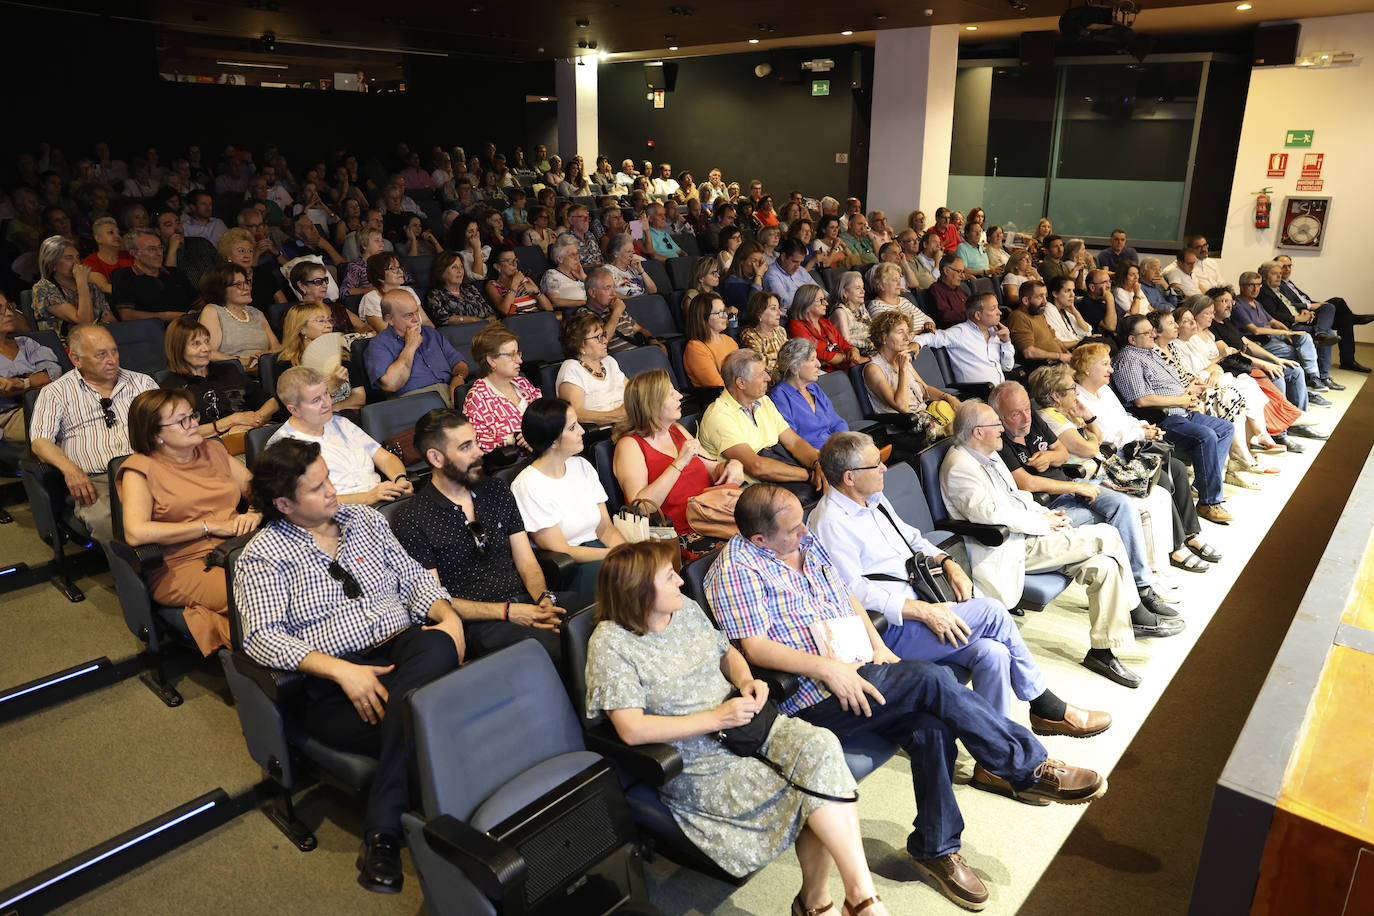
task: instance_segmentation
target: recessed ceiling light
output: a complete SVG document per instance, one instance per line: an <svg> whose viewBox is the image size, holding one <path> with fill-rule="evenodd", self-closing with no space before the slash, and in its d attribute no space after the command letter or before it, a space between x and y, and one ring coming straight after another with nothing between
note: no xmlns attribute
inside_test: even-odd
<svg viewBox="0 0 1374 916"><path fill-rule="evenodd" d="M680 47L676 45L670 45L669 47L668 45L668 50L673 51L677 51Z"/></svg>
<svg viewBox="0 0 1374 916"><path fill-rule="evenodd" d="M752 38L748 40L748 43L753 44L758 44L760 40L756 38Z"/></svg>
<svg viewBox="0 0 1374 916"><path fill-rule="evenodd" d="M1248 11L1252 9L1252 4L1248 3L1240 3L1234 8L1238 11Z"/></svg>
<svg viewBox="0 0 1374 916"><path fill-rule="evenodd" d="M601 51L598 55L599 60L606 60L609 56L607 52Z"/></svg>
<svg viewBox="0 0 1374 916"><path fill-rule="evenodd" d="M547 102L551 99L548 97L540 97L539 101L543 102Z"/></svg>
<svg viewBox="0 0 1374 916"><path fill-rule="evenodd" d="M970 31L974 31L978 30L978 26L969 25L964 27L965 30Z"/></svg>
<svg viewBox="0 0 1374 916"><path fill-rule="evenodd" d="M844 36L850 36L854 35L853 30L843 30L840 34Z"/></svg>

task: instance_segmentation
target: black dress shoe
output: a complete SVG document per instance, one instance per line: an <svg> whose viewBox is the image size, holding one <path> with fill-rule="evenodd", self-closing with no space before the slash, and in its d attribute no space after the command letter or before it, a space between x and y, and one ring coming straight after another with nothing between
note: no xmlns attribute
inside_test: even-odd
<svg viewBox="0 0 1374 916"><path fill-rule="evenodd" d="M1139 589L1140 604L1147 610L1162 618L1177 618L1180 614L1150 588Z"/></svg>
<svg viewBox="0 0 1374 916"><path fill-rule="evenodd" d="M1186 629L1186 624L1181 618L1176 616L1171 618L1162 617L1150 612L1148 616L1153 622L1142 619L1142 622L1136 623L1137 614L1133 614L1132 628L1135 636L1139 638L1163 638L1176 635Z"/></svg>
<svg viewBox="0 0 1374 916"><path fill-rule="evenodd" d="M1317 331L1313 336L1313 342L1315 347L1323 347L1335 345L1341 340L1340 336L1335 333Z"/></svg>
<svg viewBox="0 0 1374 916"><path fill-rule="evenodd" d="M1310 439L1319 440L1325 440L1329 438L1328 434L1323 433L1310 426L1304 425L1295 425L1288 428L1287 432L1288 434Z"/></svg>
<svg viewBox="0 0 1374 916"><path fill-rule="evenodd" d="M1322 383L1330 390L1341 391L1346 390L1346 386L1340 384L1336 382L1328 376L1323 376L1321 379Z"/></svg>
<svg viewBox="0 0 1374 916"><path fill-rule="evenodd" d="M366 837L355 866L360 870L358 881L363 888L376 893L389 894L399 893L402 889L403 877L401 862L401 841L393 835L379 832Z"/></svg>
<svg viewBox="0 0 1374 916"><path fill-rule="evenodd" d="M1351 359L1349 362L1343 361L1340 368L1346 371L1352 371L1367 374L1371 372L1371 369Z"/></svg>
<svg viewBox="0 0 1374 916"><path fill-rule="evenodd" d="M1106 659L1102 659L1090 653L1083 660L1081 664L1086 668L1123 686L1130 688L1137 688L1142 680L1138 674L1123 666L1114 655Z"/></svg>
<svg viewBox="0 0 1374 916"><path fill-rule="evenodd" d="M1284 438L1283 437L1282 442L1286 447L1289 454L1300 454L1304 452L1306 448L1295 442L1290 439ZM1279 437L1275 437L1276 441L1281 441Z"/></svg>

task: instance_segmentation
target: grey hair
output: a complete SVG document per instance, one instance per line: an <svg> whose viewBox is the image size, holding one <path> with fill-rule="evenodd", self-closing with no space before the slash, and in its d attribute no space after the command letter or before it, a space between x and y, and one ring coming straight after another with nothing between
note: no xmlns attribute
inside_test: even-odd
<svg viewBox="0 0 1374 916"><path fill-rule="evenodd" d="M1282 264L1276 260L1266 260L1259 265L1258 270L1261 280L1270 271L1274 269L1282 269Z"/></svg>
<svg viewBox="0 0 1374 916"><path fill-rule="evenodd" d="M764 363L763 357L755 350L748 348L740 348L727 355L722 362L720 371L726 392L732 395L736 382L748 378L752 373L752 365Z"/></svg>
<svg viewBox="0 0 1374 916"><path fill-rule="evenodd" d="M894 274L900 278L901 274L901 268L896 262L881 262L874 267L871 276L872 287L875 292L879 291L881 282L884 277L890 274Z"/></svg>
<svg viewBox="0 0 1374 916"><path fill-rule="evenodd" d="M833 486L839 487L843 482L844 474L855 467L865 449L874 445L873 439L865 433L852 431L840 431L831 435L819 451L819 459L822 471L827 481Z"/></svg>
<svg viewBox="0 0 1374 916"><path fill-rule="evenodd" d="M587 272L587 276L584 285L589 287L595 278L599 283L603 282L608 286L614 286L614 277L610 269L604 266L599 266Z"/></svg>
<svg viewBox="0 0 1374 916"><path fill-rule="evenodd" d="M956 411L952 426L951 437L958 443L966 443L971 440L974 432L978 425L979 415L979 407L986 406L982 401L975 399L963 401Z"/></svg>
<svg viewBox="0 0 1374 916"><path fill-rule="evenodd" d="M64 236L54 235L43 240L40 246L38 254L38 265L41 278L53 282L53 272L57 263L62 257L68 247L75 247L75 241Z"/></svg>
<svg viewBox="0 0 1374 916"><path fill-rule="evenodd" d="M825 196L820 201L820 205L823 211L827 205L831 207L838 208L839 204L838 200L830 196Z"/></svg>
<svg viewBox="0 0 1374 916"><path fill-rule="evenodd" d="M619 257L624 248L633 248L633 240L628 233L621 233L612 237L607 245L606 258L608 261L612 261Z"/></svg>
<svg viewBox="0 0 1374 916"><path fill-rule="evenodd" d="M1148 256L1141 259L1139 267L1143 272L1144 268L1152 263L1157 268L1161 267L1162 264L1159 258L1152 256Z"/></svg>
<svg viewBox="0 0 1374 916"><path fill-rule="evenodd" d="M835 283L833 296L836 304L845 302L850 288L856 284L863 286L863 276L857 271L849 270L841 274Z"/></svg>
<svg viewBox="0 0 1374 916"><path fill-rule="evenodd" d="M555 265L571 250L576 251L579 246L576 238L569 233L564 233L559 235L550 247L550 259Z"/></svg>
<svg viewBox="0 0 1374 916"><path fill-rule="evenodd" d="M1067 260L1071 259L1076 255L1077 251L1085 246L1083 239L1079 238L1074 238L1066 241L1064 247L1064 259Z"/></svg>
<svg viewBox="0 0 1374 916"><path fill-rule="evenodd" d="M1006 395L1015 391L1025 392L1024 388L1019 382L1008 380L994 386L988 395L987 403L997 412L1000 418L1002 413L1001 403Z"/></svg>
<svg viewBox="0 0 1374 916"><path fill-rule="evenodd" d="M816 301L818 297L822 292L822 288L814 283L807 283L798 288L794 294L792 303L788 313L789 320L805 321L805 314Z"/></svg>
<svg viewBox="0 0 1374 916"><path fill-rule="evenodd" d="M1030 395L1034 402L1042 408L1050 408L1055 406L1054 394L1067 385L1073 386L1074 382L1073 370L1067 365L1062 363L1055 363L1037 368L1031 374L1028 380Z"/></svg>
<svg viewBox="0 0 1374 916"><path fill-rule="evenodd" d="M776 360L776 366L780 377L784 381L799 371L801 364L815 356L815 342L807 338L791 338L779 350Z"/></svg>
<svg viewBox="0 0 1374 916"><path fill-rule="evenodd" d="M303 366L297 366L284 371L278 378L276 384L276 393L282 403L295 406L300 403L305 388L328 382L328 378L314 368Z"/></svg>
<svg viewBox="0 0 1374 916"><path fill-rule="evenodd" d="M118 221L113 217L107 216L96 219L92 224L92 228L93 232L105 225L113 225L118 231Z"/></svg>
<svg viewBox="0 0 1374 916"><path fill-rule="evenodd" d="M1249 282L1258 280L1263 281L1262 275L1255 271L1245 271L1240 274L1238 282L1238 286L1242 288Z"/></svg>

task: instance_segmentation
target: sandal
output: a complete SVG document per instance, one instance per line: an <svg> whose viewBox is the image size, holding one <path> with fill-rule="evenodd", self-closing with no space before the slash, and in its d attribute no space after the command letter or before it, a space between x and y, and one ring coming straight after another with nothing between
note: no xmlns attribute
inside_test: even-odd
<svg viewBox="0 0 1374 916"><path fill-rule="evenodd" d="M792 903L791 912L793 916L818 916L821 914L833 909L833 901L827 903L823 906L815 908L807 908L802 904L801 897L801 893L799 892Z"/></svg>
<svg viewBox="0 0 1374 916"><path fill-rule="evenodd" d="M856 905L852 905L846 900L843 910L844 916L856 916L876 903L881 902L880 896L875 895L862 901Z"/></svg>
<svg viewBox="0 0 1374 916"><path fill-rule="evenodd" d="M1185 541L1185 547L1199 558L1210 563L1215 563L1221 560L1222 556L1218 550L1213 546L1202 540L1195 535L1192 539Z"/></svg>
<svg viewBox="0 0 1374 916"><path fill-rule="evenodd" d="M1201 573L1205 572L1211 568L1209 564L1202 561L1192 553L1185 550L1184 559L1177 559L1171 553L1169 560L1171 566L1188 572Z"/></svg>

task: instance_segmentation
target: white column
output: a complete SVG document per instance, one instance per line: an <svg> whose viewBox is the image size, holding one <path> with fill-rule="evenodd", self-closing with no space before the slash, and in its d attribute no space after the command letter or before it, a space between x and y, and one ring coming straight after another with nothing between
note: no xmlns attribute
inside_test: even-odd
<svg viewBox="0 0 1374 916"><path fill-rule="evenodd" d="M570 60L556 60L556 89L558 97L558 153L566 163L574 154L581 154L586 162L589 175L599 152L598 93L597 87L598 61L597 55L585 55L581 66Z"/></svg>
<svg viewBox="0 0 1374 916"><path fill-rule="evenodd" d="M904 224L907 212L919 208L927 213L927 226L933 223L933 209L944 204L948 189L959 28L958 24L879 31L876 35L868 183L866 209L885 209L892 225Z"/></svg>

